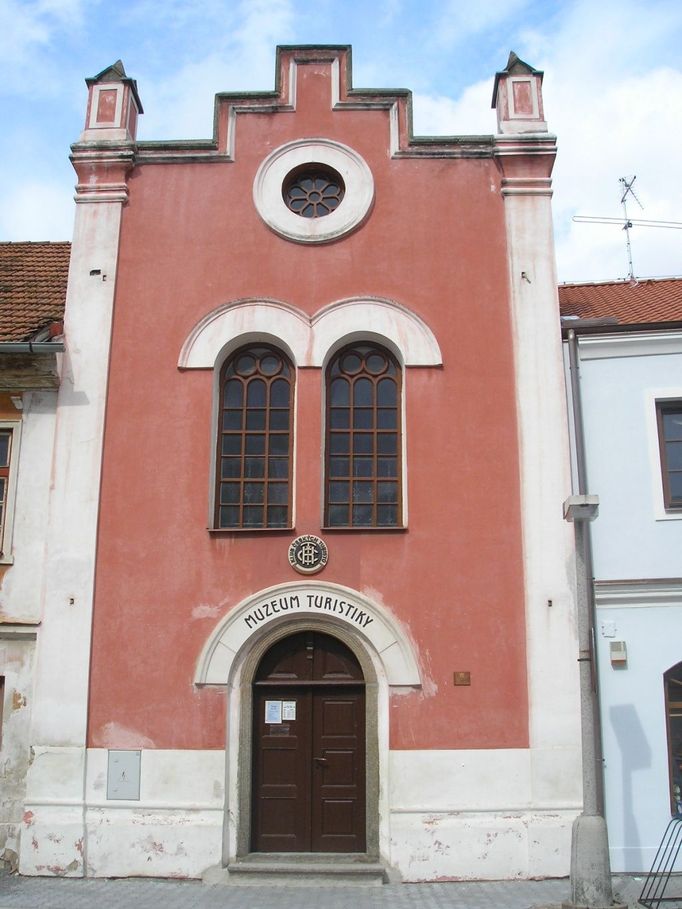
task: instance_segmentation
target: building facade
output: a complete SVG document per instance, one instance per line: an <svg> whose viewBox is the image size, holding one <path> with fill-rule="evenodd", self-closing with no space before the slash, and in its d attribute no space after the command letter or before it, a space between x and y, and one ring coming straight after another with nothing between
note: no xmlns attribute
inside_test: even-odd
<svg viewBox="0 0 682 909"><path fill-rule="evenodd" d="M85 130L71 151L78 182L65 328L66 350L59 401L31 738L34 756L28 776L20 868L26 874L199 876L211 868L242 874L254 854L282 864L291 853L329 856L339 866L357 856L406 880L524 877L567 874L571 823L580 807L580 759L571 537L560 510L570 479L550 205L555 142L544 121L540 73L513 56L495 80L498 135L435 139L410 135L410 93L353 90L348 47L286 47L278 50L275 92L216 96L214 136L208 141L140 142L136 135L141 98L119 62L90 80Z"/></svg>
<svg viewBox="0 0 682 909"><path fill-rule="evenodd" d="M650 869L670 816L681 811L682 717L682 585L679 554L682 543L682 342L682 279L564 285L559 289L566 347L572 347L582 413L577 434L583 438L584 468L589 493L599 495L599 516L591 526L596 642L604 767L604 801L613 871L641 872Z"/></svg>
<svg viewBox="0 0 682 909"><path fill-rule="evenodd" d="M45 580L43 559L49 505L57 394L63 347L61 339L69 256L69 243L1 243L0 248L0 791L0 856L10 868L17 868L22 819L24 812L26 775L30 760L30 726L36 643L42 611L42 590Z"/></svg>

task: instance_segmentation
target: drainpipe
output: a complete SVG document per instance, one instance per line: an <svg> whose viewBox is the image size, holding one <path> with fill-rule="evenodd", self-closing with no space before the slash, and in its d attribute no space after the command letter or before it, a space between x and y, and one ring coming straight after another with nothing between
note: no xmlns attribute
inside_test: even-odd
<svg viewBox="0 0 682 909"><path fill-rule="evenodd" d="M604 794L602 732L600 706L598 694L598 657L595 640L597 623L595 603L593 557L590 525L589 521L583 523L583 546L582 550L589 616L590 644L591 687L595 704L593 733L596 771L596 808L599 814L604 814ZM568 331L568 345L572 408L574 431L578 495L588 495L584 424L583 419L578 340L574 328Z"/></svg>
<svg viewBox="0 0 682 909"><path fill-rule="evenodd" d="M591 547L589 523L598 516L598 497L587 493L585 448L582 415L577 337L574 330L568 330L568 342L571 392L579 494L569 497L564 503L564 518L574 523L576 558L576 607L578 626L583 792L583 811L573 822L571 849L571 899L564 904L565 909L610 909L614 908L607 829L603 813L603 785L602 781L599 713L594 638L595 618Z"/></svg>

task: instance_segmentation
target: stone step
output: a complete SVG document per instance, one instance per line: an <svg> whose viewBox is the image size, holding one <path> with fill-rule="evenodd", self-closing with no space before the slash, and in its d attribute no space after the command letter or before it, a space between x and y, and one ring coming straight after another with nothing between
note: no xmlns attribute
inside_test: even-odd
<svg viewBox="0 0 682 909"><path fill-rule="evenodd" d="M228 864L227 875L229 884L250 885L314 886L338 886L343 885L380 886L387 881L386 870L382 864L362 855L318 855L289 853L285 854L251 854Z"/></svg>

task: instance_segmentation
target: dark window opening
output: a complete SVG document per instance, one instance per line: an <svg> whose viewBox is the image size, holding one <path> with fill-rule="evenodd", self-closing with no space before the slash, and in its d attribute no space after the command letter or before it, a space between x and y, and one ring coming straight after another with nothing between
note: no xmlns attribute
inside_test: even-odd
<svg viewBox="0 0 682 909"><path fill-rule="evenodd" d="M682 401L658 401L657 406L657 415L664 499L665 509L682 509Z"/></svg>
<svg viewBox="0 0 682 909"><path fill-rule="evenodd" d="M344 181L338 173L332 169L321 165L306 165L302 168L298 168L289 175L283 186L283 199L288 208L297 215L306 218L319 218L328 215L340 205L345 193Z"/></svg>
<svg viewBox="0 0 682 909"><path fill-rule="evenodd" d="M393 356L383 348L367 344L355 344L340 351L331 362L327 370L325 524L329 527L396 527L401 525L402 506L401 485L401 371Z"/></svg>
<svg viewBox="0 0 682 909"><path fill-rule="evenodd" d="M0 431L0 555L4 554L5 546L4 540L7 515L7 498L9 483L9 473L11 453L12 437L12 431L4 429Z"/></svg>
<svg viewBox="0 0 682 909"><path fill-rule="evenodd" d="M291 478L293 369L289 361L280 351L265 345L258 345L239 350L227 360L221 372L216 477L215 527L221 529L286 528L290 526L291 504Z"/></svg>

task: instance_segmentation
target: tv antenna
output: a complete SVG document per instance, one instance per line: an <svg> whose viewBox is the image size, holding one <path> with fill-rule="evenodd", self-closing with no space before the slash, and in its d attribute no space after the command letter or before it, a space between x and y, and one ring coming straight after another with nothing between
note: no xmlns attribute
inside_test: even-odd
<svg viewBox="0 0 682 909"><path fill-rule="evenodd" d="M636 175L629 177L620 177L619 182L623 189L620 201L623 207L623 218L575 215L572 219L576 223L620 224L626 235L626 245L629 269L628 278L635 281L630 235L630 231L634 226L653 227L672 229L682 229L682 222L639 219L633 219L628 216L627 208L628 196L632 197L642 211L644 208L634 192L633 185L636 179Z"/></svg>

